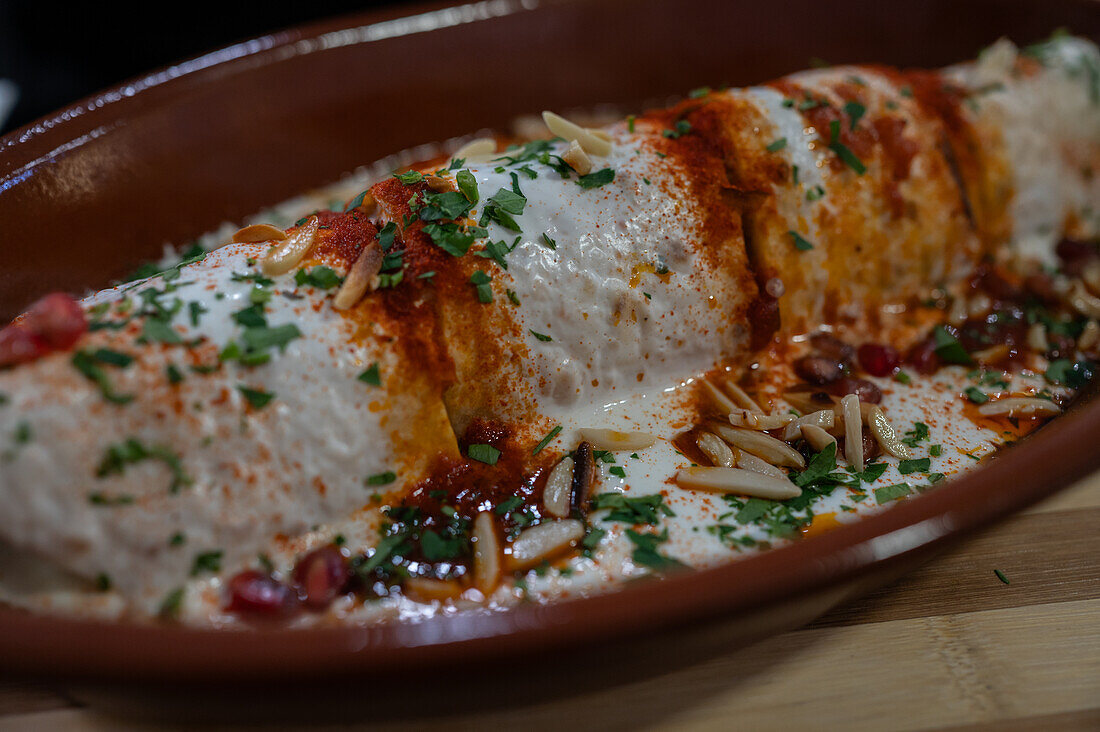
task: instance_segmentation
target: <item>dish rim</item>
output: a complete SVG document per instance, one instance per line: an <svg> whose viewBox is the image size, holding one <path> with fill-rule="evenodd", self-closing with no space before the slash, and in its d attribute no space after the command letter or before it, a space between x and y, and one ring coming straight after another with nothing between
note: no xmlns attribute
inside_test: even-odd
<svg viewBox="0 0 1100 732"><path fill-rule="evenodd" d="M930 492L897 502L885 511L778 548L716 566L619 586L592 596L492 611L468 611L417 622L389 621L377 625L295 629L261 627L246 629L208 629L73 619L0 606L0 659L10 668L139 679L151 675L163 679L255 678L393 671L443 662L471 662L659 631L756 610L928 556L980 528L1052 494L1100 466L1100 451L1089 450L1089 435L1100 432L1100 403L1095 382L1068 412L988 462ZM127 80L0 137L0 187L16 173L36 164L48 164L62 144L94 130L98 111L109 104L115 116L132 105L153 104L183 83L208 83L248 62L273 63L274 52L337 30L453 8L454 2L433 2L329 19L251 39ZM512 13L524 11L524 2L504 0ZM14 169L10 155L19 155L30 163Z"/></svg>

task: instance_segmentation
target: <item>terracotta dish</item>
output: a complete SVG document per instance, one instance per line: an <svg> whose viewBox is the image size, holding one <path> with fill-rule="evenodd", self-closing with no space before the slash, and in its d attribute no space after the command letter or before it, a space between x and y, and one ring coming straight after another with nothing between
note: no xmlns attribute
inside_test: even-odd
<svg viewBox="0 0 1100 732"><path fill-rule="evenodd" d="M159 254L163 242L182 243L400 150L485 129L507 130L515 117L547 109L644 109L706 83L746 85L804 68L812 55L836 62L935 68L966 59L1001 36L1027 44L1062 26L1095 41L1100 35L1100 17L1093 2L917 1L900 4L853 1L830 6L798 1L783 8L705 0L663 3L652 0L490 0L461 6L428 5L340 19L247 41L122 84L0 139L0 319L5 321L43 291L96 289ZM889 581L970 533L1058 490L1100 466L1092 437L1100 431L1100 409L1090 385L1067 412L994 460L941 488L859 521L741 561L624 587L590 598L433 617L422 622L325 629L221 631L71 620L0 608L0 662L8 669L97 681L128 679L180 701L186 689L225 690L224 682L297 684L299 690L338 676L346 685L368 677L392 682L440 666L479 668L461 684L479 684L513 660L543 654L548 660L529 686L549 692L563 684L545 679L584 647L600 644L602 662L625 670L633 657L675 651L678 660L807 622L837 603Z"/></svg>

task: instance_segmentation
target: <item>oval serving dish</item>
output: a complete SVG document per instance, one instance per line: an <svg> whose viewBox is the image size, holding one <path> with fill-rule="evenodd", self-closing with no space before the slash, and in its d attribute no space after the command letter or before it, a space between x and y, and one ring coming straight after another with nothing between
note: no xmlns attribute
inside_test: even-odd
<svg viewBox="0 0 1100 732"><path fill-rule="evenodd" d="M158 253L164 242L180 243L397 151L485 128L506 129L513 117L546 108L590 108L603 103L631 109L659 103L703 83L748 84L801 68L811 54L831 61L934 67L963 59L1003 35L1028 43L1062 25L1096 40L1100 18L1091 2L923 1L895 4L844 1L824 15L819 3L791 2L780 12L760 4L697 0L668 4L653 1L489 0L460 6L421 6L340 19L247 41L120 85L0 139L0 317L6 319L41 292L98 287ZM583 645L601 644L603 666L625 674L631 657L664 655L670 664L809 621L832 606L906 572L963 536L1052 493L1100 466L1100 456L1089 443L1100 428L1100 409L1090 388L1066 414L972 473L882 513L785 547L710 569L629 585L609 594L500 612L465 612L420 622L334 629L217 631L93 623L0 609L0 662L7 669L109 684L89 692L94 699L124 704L109 682L122 679L159 689L158 703L173 704L195 688L225 692L225 683L293 682L301 690L337 676L346 684L369 678L395 680L433 667L478 668L462 684L482 684L505 665L500 660L544 653L548 661L527 683L544 694L579 681L546 680Z"/></svg>

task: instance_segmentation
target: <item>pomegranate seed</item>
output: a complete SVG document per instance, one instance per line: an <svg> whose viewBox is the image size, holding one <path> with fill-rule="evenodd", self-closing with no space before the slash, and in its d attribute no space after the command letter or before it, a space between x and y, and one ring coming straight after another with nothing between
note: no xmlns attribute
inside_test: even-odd
<svg viewBox="0 0 1100 732"><path fill-rule="evenodd" d="M280 615L288 613L293 609L294 599L290 589L269 575L257 570L245 570L232 577L228 583L229 599L227 608L230 612L269 615Z"/></svg>
<svg viewBox="0 0 1100 732"><path fill-rule="evenodd" d="M303 604L312 609L325 609L345 588L350 578L349 570L345 556L335 547L330 545L315 550L307 554L299 560L294 570L293 577Z"/></svg>
<svg viewBox="0 0 1100 732"><path fill-rule="evenodd" d="M869 374L877 377L884 377L892 374L899 364L899 356L896 350L888 346L868 343L860 346L858 350L859 365Z"/></svg>
<svg viewBox="0 0 1100 732"><path fill-rule="evenodd" d="M908 355L908 360L918 372L925 375L934 373L940 368L940 360L936 352L936 344L932 338L928 338L913 348Z"/></svg>
<svg viewBox="0 0 1100 732"><path fill-rule="evenodd" d="M34 360L45 354L49 348L40 337L31 332L20 324L14 324L0 330L0 367L12 366Z"/></svg>
<svg viewBox="0 0 1100 732"><path fill-rule="evenodd" d="M38 335L53 349L66 349L71 347L87 329L85 314L78 303L68 294L58 292L47 295L33 304L22 318L22 324L29 330Z"/></svg>
<svg viewBox="0 0 1100 732"><path fill-rule="evenodd" d="M1080 274L1089 261L1097 256L1097 249L1095 245L1086 242L1067 239L1062 239L1056 247L1056 253L1063 264L1062 269L1065 273L1073 275Z"/></svg>
<svg viewBox="0 0 1100 732"><path fill-rule="evenodd" d="M867 380L849 376L845 376L829 386L829 391L836 396L844 396L850 394L856 394L862 402L877 404L881 402L882 392L875 384Z"/></svg>

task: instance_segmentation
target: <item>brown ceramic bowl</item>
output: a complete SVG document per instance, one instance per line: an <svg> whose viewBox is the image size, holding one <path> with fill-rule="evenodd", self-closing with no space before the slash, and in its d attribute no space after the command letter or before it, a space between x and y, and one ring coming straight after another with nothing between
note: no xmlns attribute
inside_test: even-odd
<svg viewBox="0 0 1100 732"><path fill-rule="evenodd" d="M242 43L120 85L0 139L0 318L10 317L40 292L99 287L172 242L178 243L401 149L487 127L502 129L518 114L612 103L628 110L706 84L750 84L803 68L812 55L831 61L934 67L969 58L1002 34L1026 44L1063 25L1095 39L1100 35L1100 11L1088 0L941 0L738 3L715 0L491 0L464 6L420 6L320 23ZM222 632L79 622L0 609L0 664L7 670L75 679L90 697L119 705L155 702L196 712L195 692L227 703L203 707L220 718L259 699L272 710L274 695L241 693L251 683L294 703L352 684L427 701L410 679L446 677L463 695L507 674L512 701L526 694L657 669L808 621L833 605L909 570L963 535L1036 501L1100 466L1100 453L1089 444L1100 431L1100 404L1086 397L1071 412L968 476L850 526L726 566L628 586L604 596L495 613L471 613L419 623L327 630ZM358 694L326 708L365 714ZM510 673L538 653L540 674ZM449 696L434 686L431 697L446 704ZM574 660L586 648L583 673Z"/></svg>

